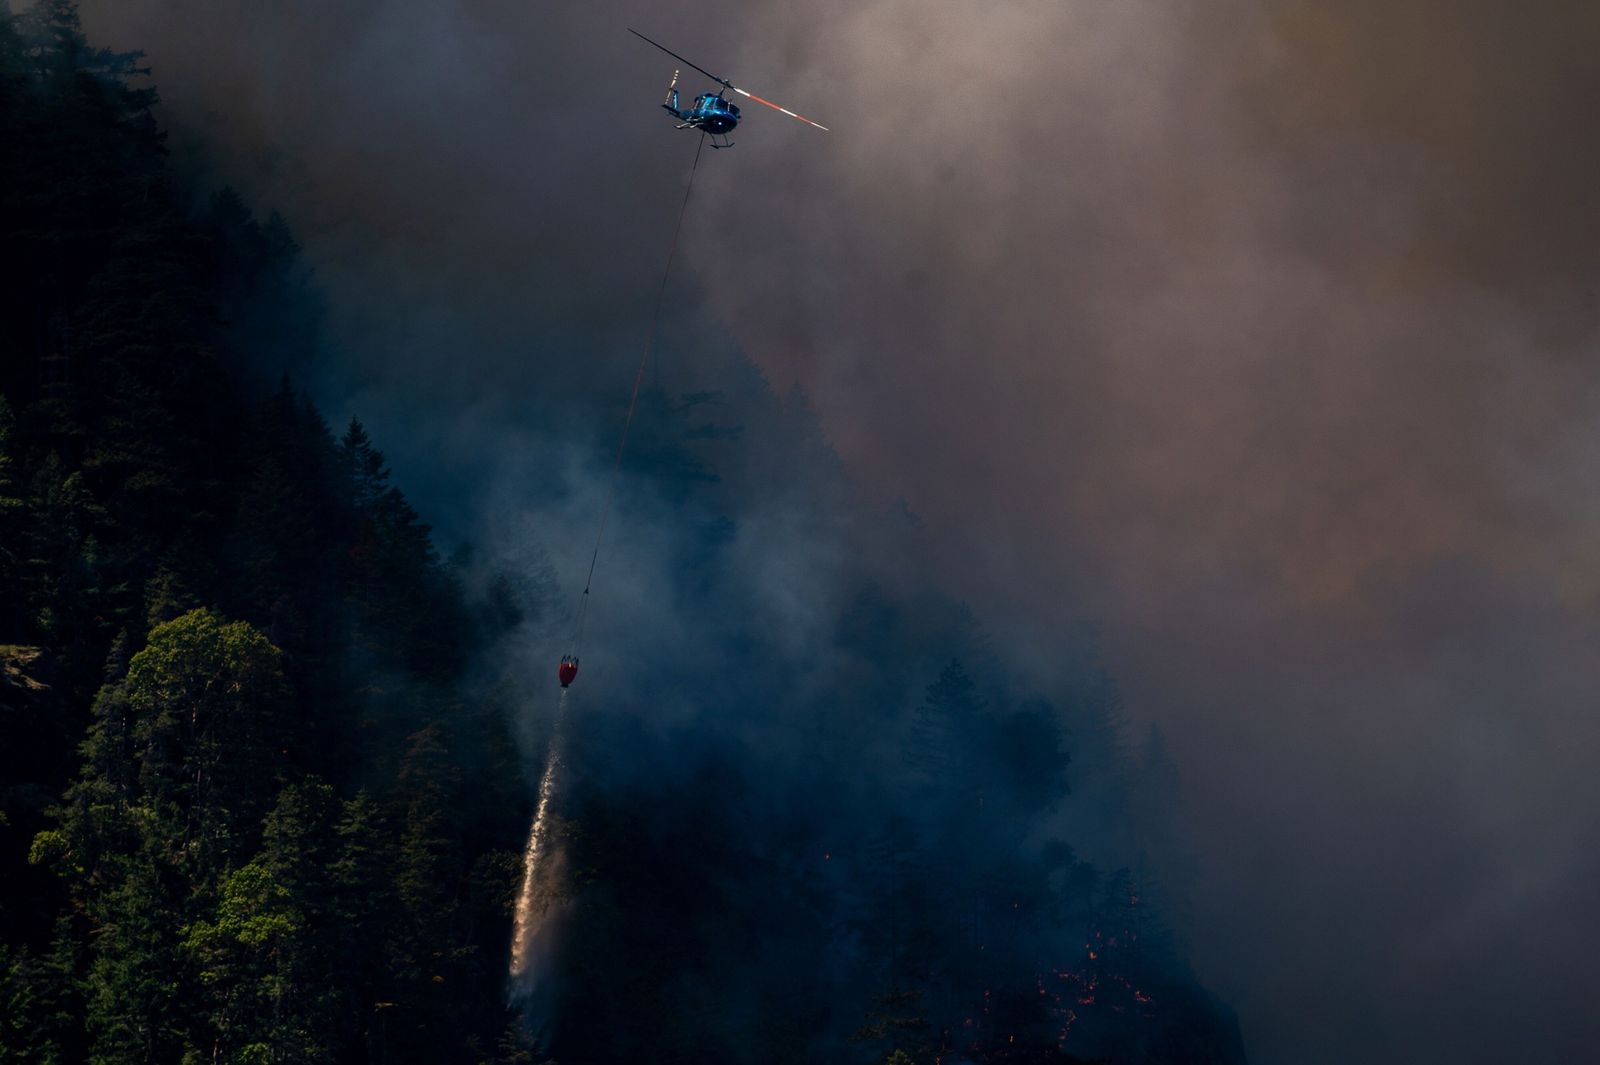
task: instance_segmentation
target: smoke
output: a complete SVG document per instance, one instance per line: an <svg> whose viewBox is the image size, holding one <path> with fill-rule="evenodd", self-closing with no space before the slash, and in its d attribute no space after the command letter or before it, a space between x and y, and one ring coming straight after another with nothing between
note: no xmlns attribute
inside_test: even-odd
<svg viewBox="0 0 1600 1065"><path fill-rule="evenodd" d="M1289 0L976 5L955 0L695 6L692 19L643 2L592 7L373 0L341 5L98 1L84 4L87 28L108 45L150 50L181 159L285 211L329 296L330 366L311 385L331 412L360 411L441 533L515 554L536 524L563 579L581 570L626 389L692 145L655 107L673 65L621 31L629 23L835 132L756 113L699 175L660 354L666 391L724 390L720 426L799 382L866 500L904 499L923 522L914 553L881 560L836 497L807 505L826 477L749 458L722 489L748 502L726 587L766 612L756 644L782 664L774 687L825 667L816 623L839 607L841 559L927 573L969 600L1042 687L1064 672L1062 636L1090 624L1136 718L1160 723L1184 775L1198 876L1190 935L1202 974L1239 1007L1255 1059L1271 1062L1580 1059L1594 1042L1596 828L1596 655L1597 304L1600 135L1590 118L1600 20L1593 5ZM615 667L585 660L585 699L634 706L629 676L706 675L697 651L731 636L677 594L700 530L635 469L606 556L591 633ZM695 706L665 697L647 709L663 726L695 719ZM782 732L778 722L717 720L707 730ZM529 647L529 675L549 674L554 645ZM752 380L733 351L755 358L767 380Z"/></svg>

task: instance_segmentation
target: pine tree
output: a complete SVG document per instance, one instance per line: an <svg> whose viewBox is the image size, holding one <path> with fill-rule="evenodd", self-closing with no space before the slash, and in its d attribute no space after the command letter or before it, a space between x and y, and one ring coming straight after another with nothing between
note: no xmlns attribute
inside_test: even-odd
<svg viewBox="0 0 1600 1065"><path fill-rule="evenodd" d="M281 855L271 848L264 858L246 863L223 878L214 917L193 922L184 929L183 948L197 966L199 984L210 993L209 1027L214 1036L213 1060L243 1063L261 1061L310 1062L326 1059L334 989L324 986L318 957L316 915L310 912L305 894L294 890Z"/></svg>
<svg viewBox="0 0 1600 1065"><path fill-rule="evenodd" d="M852 1041L869 1045L884 1055L883 1062L903 1062L919 1065L932 1062L935 1042L930 1027L921 991L896 988L876 996L863 1024L852 1036Z"/></svg>
<svg viewBox="0 0 1600 1065"><path fill-rule="evenodd" d="M25 561L22 539L26 511L17 477L17 465L13 453L15 429L15 416L4 395L0 395L0 644L19 642L24 629L24 589L23 578Z"/></svg>
<svg viewBox="0 0 1600 1065"><path fill-rule="evenodd" d="M391 933L389 964L398 998L405 1010L399 1019L411 1030L406 1039L441 1060L449 1056L452 1041L447 1022L448 998L445 990L463 977L462 965L471 949L458 942L456 928L462 875L453 814L459 775L439 729L430 727L413 736L400 769L402 808L399 843L393 874L398 911Z"/></svg>
<svg viewBox="0 0 1600 1065"><path fill-rule="evenodd" d="M328 942L332 951L326 977L344 989L340 994L349 1007L334 1020L339 1059L369 1056L374 1060L382 1060L385 1026L373 1022L394 1007L394 975L390 965L391 920L395 911L393 877L395 859L392 835L379 807L364 790L342 803L335 828L334 855L330 869L332 893Z"/></svg>
<svg viewBox="0 0 1600 1065"><path fill-rule="evenodd" d="M91 1039L90 1065L119 1065L127 1061L181 1061L196 1047L193 1014L188 1007L194 996L189 969L177 946L183 925L182 894L169 878L163 876L149 840L142 850L129 857L118 851L113 860L117 869L109 887L83 900L95 928L92 959L85 983L86 1011L85 1024Z"/></svg>
<svg viewBox="0 0 1600 1065"><path fill-rule="evenodd" d="M57 918L53 935L44 951L36 953L0 942L0 1065L63 1065L84 1060L88 1052L83 1038L84 1008L78 976L80 945L70 917Z"/></svg>
<svg viewBox="0 0 1600 1065"><path fill-rule="evenodd" d="M973 782L969 771L971 754L970 743L986 707L970 677L958 661L951 661L943 669L914 713L904 759L921 789L950 796L961 805L976 804L979 796L965 793Z"/></svg>

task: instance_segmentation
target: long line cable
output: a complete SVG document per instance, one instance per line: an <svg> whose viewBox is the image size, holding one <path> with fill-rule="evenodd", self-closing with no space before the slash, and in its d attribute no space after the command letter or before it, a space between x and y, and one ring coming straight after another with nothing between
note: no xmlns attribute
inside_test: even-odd
<svg viewBox="0 0 1600 1065"><path fill-rule="evenodd" d="M634 379L627 412L609 480L608 488L584 588L580 600L572 643L572 652L575 656L583 634L591 588L602 540L614 499L621 466L645 371L658 340L664 296L677 248L683 222L705 141L705 134L701 133L673 232L656 297L651 330L643 348Z"/></svg>

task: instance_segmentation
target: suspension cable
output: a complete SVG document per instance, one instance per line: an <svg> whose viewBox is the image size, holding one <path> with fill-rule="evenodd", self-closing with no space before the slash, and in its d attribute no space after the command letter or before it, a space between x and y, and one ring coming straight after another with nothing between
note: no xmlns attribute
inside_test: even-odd
<svg viewBox="0 0 1600 1065"><path fill-rule="evenodd" d="M605 529L614 500L619 474L636 408L644 373L658 339L664 296L678 244L682 226L706 137L703 132L700 137L673 232L656 297L651 331L646 341L637 367L627 412L609 480L608 489L578 610L572 644L572 655L576 655L583 634L592 582Z"/></svg>

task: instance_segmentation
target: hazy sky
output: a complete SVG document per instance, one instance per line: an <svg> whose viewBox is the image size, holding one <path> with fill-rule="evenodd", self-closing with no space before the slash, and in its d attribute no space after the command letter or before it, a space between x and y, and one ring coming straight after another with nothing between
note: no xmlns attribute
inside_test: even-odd
<svg viewBox="0 0 1600 1065"><path fill-rule="evenodd" d="M1191 938L1201 976L1238 1008L1254 1060L1268 1064L1584 1059L1600 1039L1600 918L1592 887L1600 876L1600 492L1600 124L1600 6L1576 0L1513 5L1483 0L1067 0L553 5L533 2L85 0L86 27L106 45L148 49L181 159L203 137L207 166L290 218L331 297L329 328L349 357L321 386L327 404L381 412L438 408L441 422L391 452L446 454L462 411L502 419L504 402L530 390L624 388L694 144L656 108L674 63L622 31L635 25L740 84L829 124L826 135L751 105L734 149L702 160L681 263L715 318L781 389L797 381L811 394L831 439L870 495L904 499L926 521L947 587L967 598L1041 678L1051 673L1053 636L1092 621L1137 720L1160 723L1183 770L1200 873Z"/></svg>

